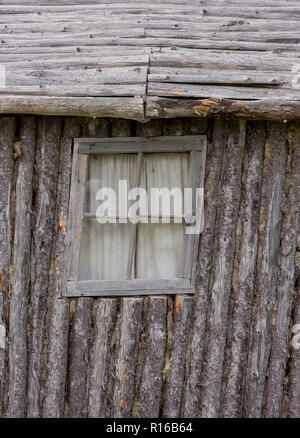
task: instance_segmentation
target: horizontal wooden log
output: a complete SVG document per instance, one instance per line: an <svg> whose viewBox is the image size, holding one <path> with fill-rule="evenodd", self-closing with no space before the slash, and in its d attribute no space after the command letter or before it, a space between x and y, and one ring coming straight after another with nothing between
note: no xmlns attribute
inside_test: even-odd
<svg viewBox="0 0 300 438"><path fill-rule="evenodd" d="M215 96L221 99L230 99L234 100L243 99L248 99L250 98L254 100L270 99L274 96L278 99L282 99L282 101L296 100L300 100L300 90L292 89L291 85L287 88L272 88L255 86L247 87L248 86L239 87L218 85L212 86L208 85L188 84L158 83L153 83L149 82L147 94L150 96L175 97L188 98L208 98L212 96Z"/></svg>
<svg viewBox="0 0 300 438"><path fill-rule="evenodd" d="M269 71L265 72L247 71L234 71L226 70L221 72L217 72L213 70L187 68L165 67L158 68L152 67L148 76L149 82L167 83L198 84L225 85L240 85L244 86L249 85L263 85L276 86L285 84L291 86L291 79L292 77L290 73L277 73L275 74Z"/></svg>
<svg viewBox="0 0 300 438"><path fill-rule="evenodd" d="M203 117L232 118L270 120L292 120L300 118L300 101L294 100L289 101L266 99L254 101L244 100L221 99L217 98L199 99L181 99L153 97L147 97L146 117L159 118L192 117Z"/></svg>
<svg viewBox="0 0 300 438"><path fill-rule="evenodd" d="M70 85L66 83L61 85L23 85L25 86L9 85L0 89L0 95L5 98L6 95L27 96L72 97L90 97L109 96L113 97L117 96L120 97L141 96L145 94L146 90L146 83L136 84L130 84L96 85L91 85L87 84L77 85Z"/></svg>
<svg viewBox="0 0 300 438"><path fill-rule="evenodd" d="M144 120L144 103L142 97L138 97L130 98L126 97L122 98L118 97L114 98L106 97L83 97L79 98L65 97L31 96L26 97L6 95L7 96L0 96L0 113L21 114L53 115L76 116L99 117L109 117L126 118L134 120Z"/></svg>
<svg viewBox="0 0 300 438"><path fill-rule="evenodd" d="M145 84L147 77L147 67L143 66L134 67L128 67L100 68L68 67L53 69L38 68L36 69L18 69L6 67L6 87L16 86L20 87L37 85L40 86L60 86L64 85L68 87L73 86L77 89L80 84L84 88L106 84L108 85L117 84L125 86L129 84L131 85L138 84ZM66 54L61 55L66 57ZM1 63L1 54L0 61Z"/></svg>

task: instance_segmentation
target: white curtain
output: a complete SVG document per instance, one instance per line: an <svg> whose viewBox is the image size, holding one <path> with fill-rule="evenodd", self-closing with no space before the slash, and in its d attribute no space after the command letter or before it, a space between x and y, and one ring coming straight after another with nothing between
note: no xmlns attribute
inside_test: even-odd
<svg viewBox="0 0 300 438"><path fill-rule="evenodd" d="M80 258L79 280L111 280L126 279L129 248L131 223L125 224L99 224L96 219L86 218L83 223ZM174 223L144 224L138 223L137 230L135 268L135 278L148 278L161 279L174 278L180 276L183 262L184 236L184 225ZM85 211L94 215L100 202L96 200L96 193L100 187L111 187L118 194L119 179L127 180L129 190L135 186L137 159L137 154L118 154L101 155L90 155L86 202ZM165 187L170 189L177 187L182 189L189 186L189 153L160 153L158 154L144 154L143 168L140 186L146 188L150 199L150 191L152 187L160 188Z"/></svg>

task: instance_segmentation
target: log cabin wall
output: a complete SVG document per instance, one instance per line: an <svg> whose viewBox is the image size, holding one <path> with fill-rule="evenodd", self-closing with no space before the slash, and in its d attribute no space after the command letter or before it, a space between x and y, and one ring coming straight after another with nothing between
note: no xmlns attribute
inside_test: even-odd
<svg viewBox="0 0 300 438"><path fill-rule="evenodd" d="M17 116L0 116L0 409L2 417L242 417L300 417L300 352L295 325L300 323L299 256L296 243L299 229L300 127L299 122L230 121L191 119L153 120L145 124L121 119ZM60 298L61 289L65 287L65 241L67 226L73 137L85 137L182 135L186 134L206 134L208 138L205 191L205 226L201 235L197 276L197 294L193 297L184 295L123 298Z"/></svg>

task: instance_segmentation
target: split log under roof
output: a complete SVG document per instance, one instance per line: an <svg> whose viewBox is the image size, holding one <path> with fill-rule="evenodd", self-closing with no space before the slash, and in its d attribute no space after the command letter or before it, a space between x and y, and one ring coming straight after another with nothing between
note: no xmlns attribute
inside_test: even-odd
<svg viewBox="0 0 300 438"><path fill-rule="evenodd" d="M148 2L133 0L58 0L12 0L0 2L0 113L15 113L119 117L143 121L152 118L184 116L203 116L275 119L300 119L300 0L254 0L250 3L244 0L152 0Z"/></svg>

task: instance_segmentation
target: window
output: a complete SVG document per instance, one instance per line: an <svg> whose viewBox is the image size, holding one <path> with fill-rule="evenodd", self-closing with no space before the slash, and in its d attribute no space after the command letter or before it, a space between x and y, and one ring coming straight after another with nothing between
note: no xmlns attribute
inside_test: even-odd
<svg viewBox="0 0 300 438"><path fill-rule="evenodd" d="M203 190L206 148L206 138L202 136L178 136L178 137L79 139L74 140L74 149L68 226L68 275L67 288L63 295L71 297L82 296L142 295L161 294L194 293L194 277L199 235L203 222Z"/></svg>

